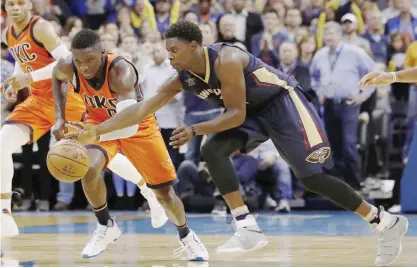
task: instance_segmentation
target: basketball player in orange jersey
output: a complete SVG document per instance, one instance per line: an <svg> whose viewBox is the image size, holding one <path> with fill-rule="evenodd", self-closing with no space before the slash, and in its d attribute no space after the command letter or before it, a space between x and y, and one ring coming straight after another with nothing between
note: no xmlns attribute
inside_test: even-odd
<svg viewBox="0 0 417 268"><path fill-rule="evenodd" d="M10 114L0 132L1 146L1 206L2 211L0 215L2 236L13 236L18 235L19 231L17 226L11 215L11 194L13 174L14 170L13 166L12 153L26 143L35 141L49 130L55 122L54 100L52 94L52 72L57 60L68 56L70 52L60 40L51 24L39 17L31 16L32 3L28 0L7 0L5 8L13 24L3 31L2 39L8 46L16 61L14 74L1 85L7 99L12 99L18 90L27 87L31 88L31 95ZM141 176L128 160L119 153L108 167L121 176L139 185ZM151 209L153 227L161 227L168 219L152 191L148 189L142 179L141 192L148 201ZM79 96L70 90L67 96L67 103L65 113L67 119L80 120L85 109L85 105ZM65 121L57 121L55 132L59 133L64 126Z"/></svg>
<svg viewBox="0 0 417 268"><path fill-rule="evenodd" d="M106 190L104 182L98 176L113 157L121 150L143 176L149 188L153 190L159 202L164 208L167 215L177 228L181 247L175 254L179 255L186 252L189 261L208 261L208 252L195 233L188 227L182 202L176 195L173 186L177 181L175 170L154 116L150 115L141 122L133 126L101 136L98 142L86 145L90 156L91 166L86 175L82 180L83 187L88 200L93 207L97 208L106 207ZM83 123L97 125L107 120L122 110L142 100L142 96L138 81L138 73L133 65L122 57L112 53L104 52L99 36L92 30L85 29L77 33L72 40L71 49L72 55L65 59L60 59L52 77L56 112L59 117L64 118L66 95L62 82L72 81L76 92L82 96L87 109L87 118ZM103 210L98 219L107 224L99 225L93 237L84 249L83 256L87 257L97 255L120 236L120 231L115 221L111 219L108 210Z"/></svg>

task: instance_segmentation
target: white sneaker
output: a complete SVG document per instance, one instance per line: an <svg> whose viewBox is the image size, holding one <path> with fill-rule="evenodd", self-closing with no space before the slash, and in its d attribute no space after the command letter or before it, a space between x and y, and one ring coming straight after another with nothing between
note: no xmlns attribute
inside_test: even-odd
<svg viewBox="0 0 417 268"><path fill-rule="evenodd" d="M264 210L265 209L271 210L276 209L277 205L278 205L277 202L268 195L267 196L265 200L264 206Z"/></svg>
<svg viewBox="0 0 417 268"><path fill-rule="evenodd" d="M1 214L0 213L1 229L1 236L4 237L10 237L19 235L19 230L17 225L12 216L7 210L3 210Z"/></svg>
<svg viewBox="0 0 417 268"><path fill-rule="evenodd" d="M258 226L255 219L254 215L248 215L245 220L238 221L234 221L236 231L234 235L222 245L216 248L216 253L237 253L253 251L258 250L268 245L268 240Z"/></svg>
<svg viewBox="0 0 417 268"><path fill-rule="evenodd" d="M92 238L87 244L83 250L82 255L83 258L91 258L96 256L103 252L107 247L110 243L114 243L121 235L121 231L116 223L115 219L113 216L112 219L108 222L107 226L97 223L97 227L93 234Z"/></svg>
<svg viewBox="0 0 417 268"><path fill-rule="evenodd" d="M208 251L207 250L204 245L199 239L195 233L191 230L190 229L190 233L184 238L179 240L181 247L175 250L174 249L174 253L173 258L178 258L182 256L185 252L187 255L186 260L191 261L208 261L209 257Z"/></svg>
<svg viewBox="0 0 417 268"><path fill-rule="evenodd" d="M376 266L390 266L399 256L402 250L402 246L401 242L406 233L408 229L408 220L404 216L398 215L392 215L382 210L380 214L381 222L376 226L374 226L373 229L379 232L379 247L378 252L375 263ZM378 225L385 226L384 228Z"/></svg>
<svg viewBox="0 0 417 268"><path fill-rule="evenodd" d="M150 191L141 191L142 194L148 202L151 214L151 220L153 228L159 228L161 227L167 222L168 218L166 215L164 208L161 206L152 190L148 190Z"/></svg>
<svg viewBox="0 0 417 268"><path fill-rule="evenodd" d="M283 199L281 200L280 201L278 207L276 209L277 212L284 213L289 213L291 210L290 204L288 200L284 199Z"/></svg>

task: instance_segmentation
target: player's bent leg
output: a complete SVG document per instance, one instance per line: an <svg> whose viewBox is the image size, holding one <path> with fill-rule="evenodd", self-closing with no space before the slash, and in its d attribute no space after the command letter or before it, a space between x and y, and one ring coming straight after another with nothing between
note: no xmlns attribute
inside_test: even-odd
<svg viewBox="0 0 417 268"><path fill-rule="evenodd" d="M342 207L359 215L370 224L375 231L380 233L380 245L376 261L376 265L389 265L395 261L401 252L401 241L408 228L408 222L406 218L401 216L394 216L373 206L365 201L356 193L354 189L339 179L323 173L324 168L331 168L332 163L330 155L331 152L324 129L315 110L300 90L295 90L276 100L265 115L263 126L268 132L277 149L292 169L297 177L301 179L307 189L331 200ZM277 119L276 114L283 115Z"/></svg>
<svg viewBox="0 0 417 268"><path fill-rule="evenodd" d="M153 190L159 202L165 210L166 214L176 227L178 232L181 248L177 249L174 253L174 257L180 257L183 253L187 253L187 259L190 261L207 261L209 258L208 252L203 244L196 235L188 226L185 215L184 207L182 202L175 192L171 185L166 187L158 189Z"/></svg>
<svg viewBox="0 0 417 268"><path fill-rule="evenodd" d="M153 190L158 201L164 209L167 216L177 227L179 237L181 246L180 250L175 251L175 257L178 257L184 253L187 253L187 259L193 261L204 261L208 260L208 252L193 231L190 230L186 222L185 213L182 201L178 198L172 186L178 181L174 167L167 150L163 138L156 125L156 121L152 118L152 122L147 126L141 123L141 129L135 137L124 139L120 141L121 149L126 156L142 175L149 188Z"/></svg>
<svg viewBox="0 0 417 268"><path fill-rule="evenodd" d="M326 197L347 210L354 212L370 223L374 231L379 233L379 248L375 264L378 266L390 266L399 256L402 249L402 240L408 229L408 221L404 216L398 215L392 215L384 211L382 207L378 208L368 203L359 196L354 189L339 179L323 173L319 173L301 180L308 190L319 194L324 197Z"/></svg>
<svg viewBox="0 0 417 268"><path fill-rule="evenodd" d="M84 178L82 178L82 186L87 199L93 210L96 216L98 221L96 230L94 232L92 237L83 250L82 255L83 258L89 258L97 256L107 248L109 244L113 243L120 237L121 232L114 218L111 219L107 205L107 191L105 183L101 176L101 173L107 162L107 155L105 154L105 150L96 146L88 148L87 146L90 158L90 167Z"/></svg>
<svg viewBox="0 0 417 268"><path fill-rule="evenodd" d="M30 141L31 133L31 129L27 125L16 123L18 124L5 124L0 131L1 153L1 159L2 163L1 170L1 206L2 212L0 217L1 225L1 236L9 237L18 235L19 233L18 227L11 215L12 182L14 170L12 155L18 148Z"/></svg>
<svg viewBox="0 0 417 268"><path fill-rule="evenodd" d="M235 235L224 244L217 248L217 253L240 252L246 252L261 249L267 245L268 241L258 226L254 216L250 214L248 209L244 202L239 190L239 183L236 172L231 162L230 155L237 150L245 147L246 137L241 133L232 130L216 134L209 138L202 148L201 153L207 164L209 170L220 192L227 203L235 220L234 222L236 229Z"/></svg>
<svg viewBox="0 0 417 268"><path fill-rule="evenodd" d="M164 209L159 203L153 191L148 188L143 178L139 172L127 158L127 157L119 153L108 163L108 168L123 178L137 185L141 191L141 193L145 198L148 202L150 208L152 225L155 229L161 227L167 222L168 218L165 213Z"/></svg>

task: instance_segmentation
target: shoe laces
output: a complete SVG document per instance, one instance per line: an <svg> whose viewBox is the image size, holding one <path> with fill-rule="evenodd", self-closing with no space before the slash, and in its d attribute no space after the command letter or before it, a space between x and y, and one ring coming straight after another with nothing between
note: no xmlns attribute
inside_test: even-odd
<svg viewBox="0 0 417 268"><path fill-rule="evenodd" d="M100 241L104 239L105 236L107 231L107 226L105 229L99 230L101 229L96 229L94 232L92 237L89 243L90 244L95 245L100 242Z"/></svg>
<svg viewBox="0 0 417 268"><path fill-rule="evenodd" d="M182 241L181 242L182 245L178 248L174 250L173 258L178 258L188 251L192 253L193 254L200 252L200 251L203 252L204 250L202 246L201 242L198 241L194 239L194 235L193 237L193 241L186 243ZM192 245L194 242L196 245L194 248Z"/></svg>
<svg viewBox="0 0 417 268"><path fill-rule="evenodd" d="M183 243L180 247L174 250L173 258L177 259L178 258L182 256L187 250L190 251L192 251L192 249L190 245L188 244Z"/></svg>

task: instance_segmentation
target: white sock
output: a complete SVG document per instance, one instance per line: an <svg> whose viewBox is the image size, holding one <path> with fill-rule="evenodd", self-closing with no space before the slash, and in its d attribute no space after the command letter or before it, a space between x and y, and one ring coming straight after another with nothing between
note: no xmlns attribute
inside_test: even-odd
<svg viewBox="0 0 417 268"><path fill-rule="evenodd" d="M14 173L14 169L12 155L18 148L30 141L30 132L28 127L22 125L16 124L5 124L0 131L1 157L1 169L0 173L1 175L0 192L4 194L9 194L12 190L12 181ZM1 199L1 209L11 212L11 196L7 199Z"/></svg>
<svg viewBox="0 0 417 268"><path fill-rule="evenodd" d="M142 186L138 184L143 178L136 168L133 165L128 159L127 157L119 153L109 162L108 167L110 170L126 180L130 181L138 186L141 191L142 194L147 192L150 191L145 182Z"/></svg>

